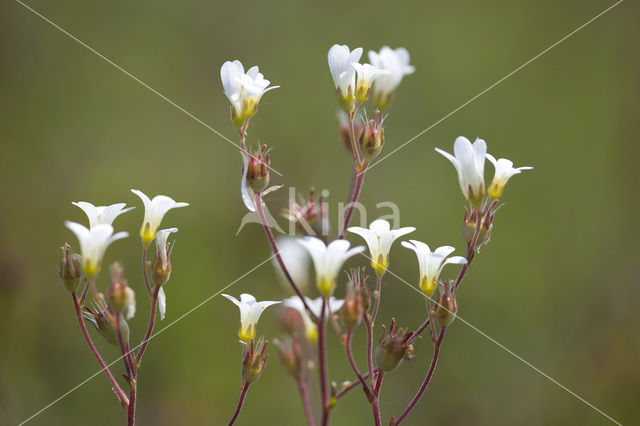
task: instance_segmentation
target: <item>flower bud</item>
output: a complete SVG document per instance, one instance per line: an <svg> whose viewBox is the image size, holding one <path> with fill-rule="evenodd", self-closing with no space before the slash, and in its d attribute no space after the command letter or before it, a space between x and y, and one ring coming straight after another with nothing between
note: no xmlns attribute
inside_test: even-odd
<svg viewBox="0 0 640 426"><path fill-rule="evenodd" d="M330 224L327 211L323 203L324 199L321 196L317 201L315 198L314 190L312 187L309 192L309 196L307 200L301 199L300 203L296 202L292 196L289 201L289 208L284 210L283 216L290 221L295 223L300 232L307 235L319 235L328 236L331 232Z"/></svg>
<svg viewBox="0 0 640 426"><path fill-rule="evenodd" d="M455 294L452 293L450 289L450 283L446 282L443 288L440 292L435 308L435 317L442 328L443 327L449 326L455 318L458 309Z"/></svg>
<svg viewBox="0 0 640 426"><path fill-rule="evenodd" d="M494 211L481 216L481 226L476 244L476 249L478 249L489 242L491 235L493 218L496 212ZM463 236L468 245L472 243L475 233L477 224L477 220L475 214L469 214L467 209L465 206L465 214L463 224Z"/></svg>
<svg viewBox="0 0 640 426"><path fill-rule="evenodd" d="M287 371L295 378L301 377L303 361L301 347L295 340L286 337L285 340L276 340L275 342L279 349L280 358Z"/></svg>
<svg viewBox="0 0 640 426"><path fill-rule="evenodd" d="M349 276L349 282L347 285L347 291L341 311L341 316L347 328L352 329L358 326L361 322L363 313L368 311L370 303L370 293L365 283L364 268L351 269Z"/></svg>
<svg viewBox="0 0 640 426"><path fill-rule="evenodd" d="M266 343L262 337L254 344L255 340L252 339L245 351L242 367L242 376L245 383L251 383L258 379L264 369L268 357L265 353L266 347Z"/></svg>
<svg viewBox="0 0 640 426"><path fill-rule="evenodd" d="M170 256L169 245L168 242L165 248L158 247L158 250L165 250L166 258L166 265L163 261L161 253L157 253L155 258L152 264L151 271L151 276L153 283L157 286L163 286L169 279L172 271Z"/></svg>
<svg viewBox="0 0 640 426"><path fill-rule="evenodd" d="M247 185L255 192L259 192L265 189L269 182L269 171L270 157L266 145L262 145L262 147L250 154L247 166L248 168L246 178Z"/></svg>
<svg viewBox="0 0 640 426"><path fill-rule="evenodd" d="M84 308L83 317L94 326L96 330L107 343L119 347L119 341L115 327L112 324L102 311L94 312L87 308ZM125 343L128 343L130 333L128 323L122 318L120 321L120 327L122 336Z"/></svg>
<svg viewBox="0 0 640 426"><path fill-rule="evenodd" d="M135 303L135 293L128 285L127 281L123 275L123 270L120 264L116 262L114 262L111 267L111 284L107 292L107 296L111 309L118 313L123 313L127 320L131 318L135 315L136 306Z"/></svg>
<svg viewBox="0 0 640 426"><path fill-rule="evenodd" d="M79 255L74 253L69 245L65 243L61 248L63 252L63 257L60 263L59 274L66 288L70 292L75 292L77 289L81 279L81 259Z"/></svg>
<svg viewBox="0 0 640 426"><path fill-rule="evenodd" d="M406 332L406 329L400 329L395 326L395 319L392 319L390 328L388 332L383 324L383 333L374 352L374 357L377 367L386 372L393 370L405 359L412 359L413 345L409 342L414 334L413 332Z"/></svg>
<svg viewBox="0 0 640 426"><path fill-rule="evenodd" d="M380 111L376 110L374 119L370 120L361 132L359 140L361 151L365 159L370 160L376 157L381 150L384 144L384 133L383 120L380 116Z"/></svg>

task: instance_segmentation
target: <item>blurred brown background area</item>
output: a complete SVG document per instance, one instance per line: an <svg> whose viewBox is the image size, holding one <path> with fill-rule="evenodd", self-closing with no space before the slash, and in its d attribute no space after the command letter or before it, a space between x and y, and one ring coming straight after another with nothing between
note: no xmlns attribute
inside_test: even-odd
<svg viewBox="0 0 640 426"><path fill-rule="evenodd" d="M491 153L536 168L509 182L490 244L478 256L459 293L459 315L623 424L637 423L640 380L638 182L639 7L628 0L405 147L368 173L362 197L374 219L376 202L392 201L400 205L402 224L419 228L412 236L435 246L449 244L461 249L462 198L452 166L432 150L437 146L450 151L456 135L485 138ZM238 192L240 159L237 149L17 3L6 0L0 8L0 242L0 424L17 424L99 370L78 330L69 296L56 275L61 243L77 244L63 220L86 221L71 201L84 200L100 205L123 201L138 208L116 220L116 230L127 230L134 236L109 248L105 262L121 259L130 283L138 293L138 315L131 324L134 339L143 336L148 310L140 275L137 231L143 211L130 187L192 203L190 207L170 212L162 224L180 227L173 257L174 274L167 287L168 311L163 327L270 255L261 227L251 224L235 237L244 209ZM225 60L239 59L247 66L258 64L267 79L283 87L265 95L249 131L248 142L272 145L272 165L285 176L272 175L272 182L305 191L310 186L329 189L332 209L347 196L350 161L339 142L335 116L336 103L325 55L334 42L378 50L383 45L407 47L417 73L404 79L385 125L386 154L612 4L606 1L504 1L292 2L115 1L99 2L30 0L29 5L231 139L236 139L219 78L219 68ZM434 380L407 424L607 424L605 418L458 320L448 333ZM225 424L232 412L239 392L239 346L236 338L237 308L218 296L152 340L140 373L138 420L141 425ZM287 377L272 346L272 357L262 378L252 387L238 424L303 424L295 383ZM125 419L102 374L76 390L29 423L35 425L121 425ZM416 358L386 377L381 406L385 421L403 409L422 379L431 355L431 343L424 339L416 345ZM422 298L398 280L387 275L380 319L414 327L424 319ZM247 291L264 300L284 296L272 266L265 265L227 290L232 295ZM345 398L333 415L335 425L369 425L372 420L366 399L356 392ZM413 284L418 276L414 255L397 244L392 251L392 270ZM342 349L333 335L330 341L331 378L338 383L351 377ZM278 336L274 312L265 312L259 330L269 338ZM270 195L272 211L286 206L287 191ZM117 357L115 349L97 342L107 361ZM107 273L102 273L98 285L107 286Z"/></svg>

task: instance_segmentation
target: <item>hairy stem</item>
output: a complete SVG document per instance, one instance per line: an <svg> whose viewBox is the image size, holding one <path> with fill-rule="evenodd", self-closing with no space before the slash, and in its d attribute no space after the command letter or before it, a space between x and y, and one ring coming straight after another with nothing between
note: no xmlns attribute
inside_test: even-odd
<svg viewBox="0 0 640 426"><path fill-rule="evenodd" d="M322 406L322 413L321 422L322 426L328 425L330 412L329 401L329 384L327 360L326 329L327 317L326 318L327 303L327 299L323 297L322 310L320 316L320 322L318 328L318 345L319 371L321 392Z"/></svg>
<svg viewBox="0 0 640 426"><path fill-rule="evenodd" d="M364 180L365 175L366 171L367 163L366 161L363 166L363 170L361 171L356 170L356 175L353 189L351 192L351 196L346 206L345 216L342 225L338 238L343 239L345 235L346 231L349 226L351 220L355 209L355 205L359 198Z"/></svg>
<svg viewBox="0 0 640 426"><path fill-rule="evenodd" d="M137 385L134 380L130 388L130 394L129 398L130 402L128 408L128 426L134 426L135 424L136 405Z"/></svg>
<svg viewBox="0 0 640 426"><path fill-rule="evenodd" d="M414 407L428 386L436 367L442 342L446 331L446 327L442 327L434 347L433 357L427 374L422 384L416 394L407 407L397 419L391 419L391 425L395 426L399 425Z"/></svg>
<svg viewBox="0 0 640 426"><path fill-rule="evenodd" d="M147 257L147 247L143 245L142 254L142 269L144 281L148 294L151 298L152 294L152 290L149 279L148 280L147 263L146 265Z"/></svg>
<svg viewBox="0 0 640 426"><path fill-rule="evenodd" d="M336 393L335 398L337 400L341 399L342 397L352 390L361 385L360 381L355 380L353 381L352 381L346 386L338 392ZM365 380L369 378L369 373L367 372L362 376Z"/></svg>
<svg viewBox="0 0 640 426"><path fill-rule="evenodd" d="M296 381L300 395L302 403L306 421L308 426L315 426L315 424L309 398L307 386L304 382L301 377L296 377Z"/></svg>
<svg viewBox="0 0 640 426"><path fill-rule="evenodd" d="M374 399L372 403L374 422L376 426L381 426L381 415L379 405L379 396L383 380L384 372L379 369L377 371L377 378L376 383L374 389Z"/></svg>
<svg viewBox="0 0 640 426"><path fill-rule="evenodd" d="M228 424L228 426L230 426L234 424L238 417L240 413L243 406L246 395L250 385L250 383L245 383L242 387L238 403L235 411L233 415Z"/></svg>
<svg viewBox="0 0 640 426"><path fill-rule="evenodd" d="M154 290L152 295L150 316L146 334L143 340L143 342L137 354L135 362L137 367L141 362L143 356L147 347L148 343L154 328L156 316L157 302L158 294L161 287L157 285Z"/></svg>
<svg viewBox="0 0 640 426"><path fill-rule="evenodd" d="M358 368L352 353L352 329L347 330L347 335L345 344L345 348L350 365L357 378L362 385L364 391L369 401L373 401L374 397L366 381L360 372Z"/></svg>
<svg viewBox="0 0 640 426"><path fill-rule="evenodd" d="M74 292L72 296L78 322L84 338L89 346L92 353L99 363L112 385L114 391L122 403L125 407L129 405L129 399L119 385L108 367L102 358L94 344L88 332L82 316L82 309L79 303L76 293Z"/></svg>
<svg viewBox="0 0 640 426"><path fill-rule="evenodd" d="M367 354L368 372L368 376L371 384L371 388L374 388L373 354L373 326L369 318L368 313L363 313L363 318L367 331Z"/></svg>

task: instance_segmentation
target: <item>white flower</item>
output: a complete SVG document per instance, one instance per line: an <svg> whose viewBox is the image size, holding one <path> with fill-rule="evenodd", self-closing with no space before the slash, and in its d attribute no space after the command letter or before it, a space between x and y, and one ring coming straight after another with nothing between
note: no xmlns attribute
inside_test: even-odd
<svg viewBox="0 0 640 426"><path fill-rule="evenodd" d="M380 69L389 70L388 74L379 76L376 80L373 89L373 94L375 102L379 109L383 109L388 105L396 89L405 75L412 74L415 70L414 66L409 65L409 54L405 48L392 49L387 46L383 46L379 53L374 51L368 51L370 63Z"/></svg>
<svg viewBox="0 0 640 426"><path fill-rule="evenodd" d="M436 147L436 151L446 157L455 167L457 171L461 189L464 195L470 202L476 206L481 204L484 193L484 168L485 156L487 148L485 141L479 138L472 144L467 138L460 136L455 140L454 147L454 156Z"/></svg>
<svg viewBox="0 0 640 426"><path fill-rule="evenodd" d="M240 295L240 301L233 297L225 294L221 295L234 303L240 309L240 326L238 334L242 342L249 343L256 335L256 329L257 323L262 313L267 307L281 302L277 301L265 301L257 302L254 296L245 293Z"/></svg>
<svg viewBox="0 0 640 426"><path fill-rule="evenodd" d="M127 286L124 288L125 296L125 305L123 313L127 321L131 319L135 316L136 310L136 305L135 294L134 290Z"/></svg>
<svg viewBox="0 0 640 426"><path fill-rule="evenodd" d="M294 309L301 315L305 329L305 334L308 339L312 341L316 341L318 336L317 331L317 326L310 317L300 297L296 296L293 296L284 300L282 306ZM305 301L310 309L317 318L320 317L322 309L323 298L319 297L315 299L311 299L305 296ZM332 297L328 298L331 315L338 311L339 311L345 301Z"/></svg>
<svg viewBox="0 0 640 426"><path fill-rule="evenodd" d="M242 63L237 60L231 62L227 61L222 65L220 73L225 94L231 103L233 108L233 119L237 124L241 125L255 114L262 96L268 91L280 87L276 86L268 87L270 83L259 71L258 66L251 67L245 74Z"/></svg>
<svg viewBox="0 0 640 426"><path fill-rule="evenodd" d="M72 204L82 209L88 217L90 228L100 224L105 224L112 225L113 222L118 216L135 208L136 207L124 208L127 204L123 203L119 203L107 206L95 206L88 202L81 201L77 202L73 202Z"/></svg>
<svg viewBox="0 0 640 426"><path fill-rule="evenodd" d="M163 286L162 288L161 286L158 293L157 302L161 320L164 320L166 312L166 297Z"/></svg>
<svg viewBox="0 0 640 426"><path fill-rule="evenodd" d="M113 227L108 224L100 224L90 229L78 223L66 221L65 224L76 236L79 242L82 259L82 269L89 279L93 278L99 270L105 252L108 246L113 242L128 236L128 232L120 232L113 234Z"/></svg>
<svg viewBox="0 0 640 426"><path fill-rule="evenodd" d="M168 265L168 259L167 244L168 236L172 233L178 232L178 228L170 228L161 230L157 232L156 237L156 244L157 254L160 256L162 264L162 269L165 270Z"/></svg>
<svg viewBox="0 0 640 426"><path fill-rule="evenodd" d="M491 155L487 153L486 157L494 166L495 170L495 174L488 191L490 197L494 199L500 198L507 182L513 175L521 173L521 171L534 169L528 166L513 168L513 162L505 158L501 158L497 160Z"/></svg>
<svg viewBox="0 0 640 426"><path fill-rule="evenodd" d="M357 48L351 51L347 45L339 45L335 44L330 49L328 53L328 62L331 74L341 102L350 102L354 99L356 83L356 70L352 64L359 62L363 51L363 48Z"/></svg>
<svg viewBox="0 0 640 426"><path fill-rule="evenodd" d="M357 100L361 103L367 100L371 87L378 77L385 75L390 74L389 70L380 69L370 64L360 64L355 62L351 64L357 73L357 79L355 92Z"/></svg>
<svg viewBox="0 0 640 426"><path fill-rule="evenodd" d="M294 238L278 238L277 243L280 256L293 280L300 289L304 292L309 286L309 258L306 252ZM286 284L287 289L291 288L275 257L271 260L282 283Z"/></svg>
<svg viewBox="0 0 640 426"><path fill-rule="evenodd" d="M145 210L144 218L140 233L144 247L148 247L155 237L162 220L167 212L174 208L184 207L190 205L187 203L175 201L169 197L162 195L157 195L151 201L143 192L133 189L131 191L139 197L140 197L144 204Z"/></svg>
<svg viewBox="0 0 640 426"><path fill-rule="evenodd" d="M440 273L445 265L450 264L466 264L467 260L461 256L455 256L447 258L456 248L449 246L443 246L438 248L432 252L427 244L414 240L401 242L403 246L412 250L416 253L419 265L420 275L420 288L427 297L431 296L436 288Z"/></svg>
<svg viewBox="0 0 640 426"><path fill-rule="evenodd" d="M381 277L389 266L389 252L394 241L399 237L415 231L415 227L405 227L391 231L389 222L383 219L377 219L370 224L368 229L360 227L350 227L347 231L360 235L366 242L369 248L371 260L371 264L379 277Z"/></svg>
<svg viewBox="0 0 640 426"><path fill-rule="evenodd" d="M350 243L343 239L336 240L332 242L327 246L323 241L315 237L307 236L297 241L304 246L309 253L314 264L316 275L317 286L321 293L326 297L330 296L336 284L336 278L342 266L346 260L354 255L363 251L364 247L360 246L349 249Z"/></svg>

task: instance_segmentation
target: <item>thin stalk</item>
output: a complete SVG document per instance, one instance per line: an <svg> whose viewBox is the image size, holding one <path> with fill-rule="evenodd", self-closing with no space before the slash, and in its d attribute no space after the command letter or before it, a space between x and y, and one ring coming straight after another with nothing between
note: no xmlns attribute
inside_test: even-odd
<svg viewBox="0 0 640 426"><path fill-rule="evenodd" d="M123 358L123 360L129 381L133 380L135 375L133 371L133 365L129 351L128 351L122 334L121 327L122 313L117 313L115 317L115 326L119 344Z"/></svg>
<svg viewBox="0 0 640 426"><path fill-rule="evenodd" d="M384 372L378 369L377 374L377 378L374 390L374 399L372 403L373 414L375 426L381 426L381 416L379 404L379 396L383 380Z"/></svg>
<svg viewBox="0 0 640 426"><path fill-rule="evenodd" d="M375 320L377 316L379 308L381 296L381 283L382 277L376 274L377 278L376 288L377 296L375 299L374 306L371 318L371 323L372 327L375 324Z"/></svg>
<svg viewBox="0 0 640 426"><path fill-rule="evenodd" d="M429 327L431 320L432 319L428 318L423 322L423 324L418 327L414 333L414 335L412 339L412 341L415 341L427 327Z"/></svg>
<svg viewBox="0 0 640 426"><path fill-rule="evenodd" d="M152 290L149 279L148 280L147 263L146 265L147 257L147 247L143 245L142 254L142 269L144 281L148 294L151 298L152 294Z"/></svg>
<svg viewBox="0 0 640 426"><path fill-rule="evenodd" d="M336 393L335 397L336 401L340 399L349 392L357 387L361 385L359 381L355 380L350 382L350 384L346 386L338 392ZM369 373L368 372L363 375L363 379L365 379L365 380L369 377Z"/></svg>
<svg viewBox="0 0 640 426"><path fill-rule="evenodd" d="M82 316L82 309L79 303L76 293L74 292L72 296L78 322L84 338L89 346L92 353L99 363L112 385L114 391L122 403L125 407L129 405L129 399L119 385L108 367L102 358L94 344L88 332Z"/></svg>
<svg viewBox="0 0 640 426"><path fill-rule="evenodd" d="M296 377L296 381L300 395L302 403L306 421L308 426L315 426L315 424L309 398L307 386L304 382L301 377Z"/></svg>
<svg viewBox="0 0 640 426"><path fill-rule="evenodd" d="M353 191L351 192L351 196L347 204L347 208L341 230L338 236L339 239L343 239L352 218L355 207L360 195L368 163L366 161L363 165L363 170L361 171L356 170L357 175L355 181Z"/></svg>
<svg viewBox="0 0 640 426"><path fill-rule="evenodd" d="M330 412L329 401L329 384L327 360L326 329L327 317L326 319L327 299L323 297L322 310L320 316L320 321L318 329L318 345L319 371L321 392L322 404L322 413L321 422L322 426L328 425Z"/></svg>
<svg viewBox="0 0 640 426"><path fill-rule="evenodd" d="M152 299L150 316L147 331L143 340L143 342L137 354L135 362L136 368L140 364L145 351L154 328L156 316L157 300L159 291L161 287L160 286L156 286L153 292Z"/></svg>
<svg viewBox="0 0 640 426"><path fill-rule="evenodd" d="M128 407L128 426L134 426L135 424L136 405L137 385L134 380L130 388L130 395L129 397L130 403Z"/></svg>
<svg viewBox="0 0 640 426"><path fill-rule="evenodd" d="M466 255L467 263L463 265L460 271L452 288L453 293L457 289L466 273L473 259L475 252L475 247L477 243L479 237L481 226L481 214L479 209L474 208L476 216L476 228L472 240L467 247L467 251Z"/></svg>
<svg viewBox="0 0 640 426"><path fill-rule="evenodd" d="M245 383L242 387L242 388L237 406L235 411L231 419L228 424L228 426L232 426L235 422L238 417L243 406L246 395L250 385L250 383Z"/></svg>
<svg viewBox="0 0 640 426"><path fill-rule="evenodd" d="M373 326L369 318L368 313L365 312L363 315L363 319L367 330L367 354L368 374L372 389L374 388L374 384L373 379L374 379L373 358Z"/></svg>
<svg viewBox="0 0 640 426"><path fill-rule="evenodd" d="M429 370L421 386L416 394L407 407L397 419L391 419L391 425L395 426L399 425L414 407L421 397L424 392L427 388L435 370L437 363L442 342L446 331L446 327L442 327L434 347L434 351Z"/></svg>
<svg viewBox="0 0 640 426"><path fill-rule="evenodd" d="M352 353L352 329L347 330L347 335L345 344L345 348L350 365L352 369L359 381L362 385L364 391L369 401L373 401L374 397L366 381L359 371L356 363Z"/></svg>
<svg viewBox="0 0 640 426"><path fill-rule="evenodd" d="M279 265L287 280L296 294L300 299L309 315L315 323L319 321L308 305L303 294L295 283L284 263L276 243L275 238L267 221L262 204L262 197L260 192L256 192L256 208L269 243Z"/></svg>

